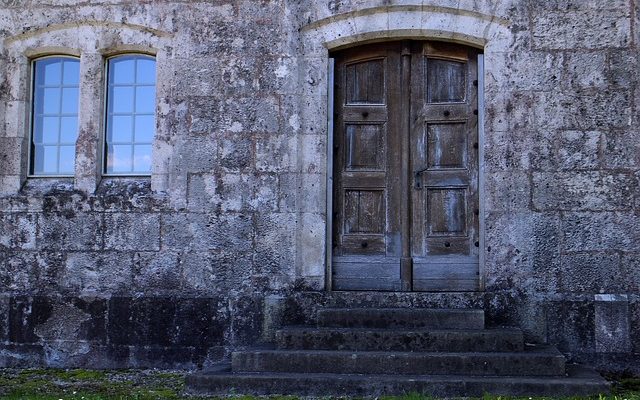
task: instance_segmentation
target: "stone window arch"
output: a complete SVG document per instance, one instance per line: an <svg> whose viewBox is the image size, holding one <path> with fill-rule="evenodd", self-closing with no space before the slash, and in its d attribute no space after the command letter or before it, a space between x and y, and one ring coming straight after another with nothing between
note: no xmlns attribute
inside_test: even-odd
<svg viewBox="0 0 640 400"><path fill-rule="evenodd" d="M94 192L103 176L105 81L106 59L117 54L132 53L153 55L159 68L167 65L172 49L172 34L140 25L102 21L87 20L72 23L52 25L7 37L5 44L5 56L0 62L0 67L8 72L5 84L8 89L7 101L0 102L0 123L4 125L5 135L11 142L10 162L5 165L0 176L0 192L4 194L17 193L29 176L31 81L32 60L51 55L76 56L80 61L78 128L78 138L76 143L75 166L72 176L75 189L90 193ZM155 115L158 121L152 145L155 150L150 175L152 191L166 191L169 173L168 168L171 152L165 150L170 147L168 126L159 115ZM159 85L156 92L156 110L165 108L160 105L169 98L169 87Z"/></svg>

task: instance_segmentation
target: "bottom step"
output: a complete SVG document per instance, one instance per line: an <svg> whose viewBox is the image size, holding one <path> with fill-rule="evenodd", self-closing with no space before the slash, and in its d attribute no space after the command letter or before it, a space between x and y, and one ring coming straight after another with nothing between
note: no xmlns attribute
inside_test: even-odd
<svg viewBox="0 0 640 400"><path fill-rule="evenodd" d="M187 390L192 394L226 395L231 394L320 396L363 396L398 395L416 393L440 397L459 396L469 396L478 397L487 394L509 396L586 396L609 392L609 384L595 371L579 366L567 365L568 377L517 377L453 376L359 375L333 374L259 373L195 373L187 377Z"/></svg>

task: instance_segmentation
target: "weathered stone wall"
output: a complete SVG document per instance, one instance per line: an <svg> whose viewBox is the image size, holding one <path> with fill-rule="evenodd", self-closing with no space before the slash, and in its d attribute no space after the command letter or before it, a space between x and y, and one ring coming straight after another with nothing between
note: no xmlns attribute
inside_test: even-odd
<svg viewBox="0 0 640 400"><path fill-rule="evenodd" d="M118 366L200 367L222 360L233 349L263 340L283 297L289 321L308 319L319 295L304 292L323 290L325 269L328 50L364 41L406 38L451 40L485 49L483 196L485 294L467 305L486 307L491 323L522 325L531 340L550 341L575 358L593 360L608 368L628 368L640 354L640 139L638 129L638 9L634 1L351 0L137 1L0 0L0 365ZM151 178L101 178L104 58L125 51L143 51L157 54L157 126ZM81 104L75 177L62 179L27 178L30 58L59 53L81 56ZM394 299L404 305L432 304L429 296L410 301ZM446 295L437 304L446 306Z"/></svg>

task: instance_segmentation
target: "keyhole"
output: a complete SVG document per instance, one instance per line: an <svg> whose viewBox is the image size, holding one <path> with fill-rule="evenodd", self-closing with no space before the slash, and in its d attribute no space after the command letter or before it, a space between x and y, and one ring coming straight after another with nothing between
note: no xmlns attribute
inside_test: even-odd
<svg viewBox="0 0 640 400"><path fill-rule="evenodd" d="M447 249L448 248L451 246L450 242L445 242L444 245Z"/></svg>
<svg viewBox="0 0 640 400"><path fill-rule="evenodd" d="M363 118L367 118L369 114L366 110L365 112L362 113Z"/></svg>
<svg viewBox="0 0 640 400"><path fill-rule="evenodd" d="M366 248L368 247L368 243L367 241L363 241L362 243L361 241L361 246L362 248Z"/></svg>
<svg viewBox="0 0 640 400"><path fill-rule="evenodd" d="M444 112L444 116L446 117L450 116L450 112L449 110L445 110Z"/></svg>

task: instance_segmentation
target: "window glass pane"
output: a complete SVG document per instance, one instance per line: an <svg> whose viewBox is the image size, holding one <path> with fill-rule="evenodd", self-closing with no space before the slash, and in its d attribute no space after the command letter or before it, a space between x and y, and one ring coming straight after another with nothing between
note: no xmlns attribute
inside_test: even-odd
<svg viewBox="0 0 640 400"><path fill-rule="evenodd" d="M151 169L151 147L155 133L155 60L147 56L137 55L129 55L109 60L108 71L108 90L106 127L107 161L105 169L106 173L125 174L149 174Z"/></svg>
<svg viewBox="0 0 640 400"><path fill-rule="evenodd" d="M64 114L76 114L78 111L78 88L63 88L62 91L62 107L61 112Z"/></svg>
<svg viewBox="0 0 640 400"><path fill-rule="evenodd" d="M73 175L75 155L75 144L78 132L77 120L78 108L78 101L79 61L68 57L50 57L33 62L34 78L32 129L32 138L33 150L31 163L33 174L64 175Z"/></svg>
<svg viewBox="0 0 640 400"><path fill-rule="evenodd" d="M42 92L42 101L43 107L42 112L45 114L58 114L60 110L60 88L44 88Z"/></svg>
<svg viewBox="0 0 640 400"><path fill-rule="evenodd" d="M112 173L128 173L132 171L132 146L128 145L112 145L108 147L108 159L107 172Z"/></svg>
<svg viewBox="0 0 640 400"><path fill-rule="evenodd" d="M137 60L136 73L136 84L155 84L155 73L156 75L155 66L155 60L147 58L141 58Z"/></svg>
<svg viewBox="0 0 640 400"><path fill-rule="evenodd" d="M77 117L61 117L60 132L60 142L64 144L74 144L77 139L77 130L78 132L77 123Z"/></svg>
<svg viewBox="0 0 640 400"><path fill-rule="evenodd" d="M133 98L134 92L133 87L119 87L117 86L112 88L110 92L111 96L110 97L111 113L133 113Z"/></svg>
<svg viewBox="0 0 640 400"><path fill-rule="evenodd" d="M75 146L60 146L60 167L59 173L64 174L73 174L74 170L75 160Z"/></svg>
<svg viewBox="0 0 640 400"><path fill-rule="evenodd" d="M136 113L153 113L155 105L155 87L143 86L136 88Z"/></svg>
<svg viewBox="0 0 640 400"><path fill-rule="evenodd" d="M61 60L58 58L51 58L49 59L45 59L38 61L39 67L37 70L36 78L39 85L59 85L61 82Z"/></svg>
<svg viewBox="0 0 640 400"><path fill-rule="evenodd" d="M36 162L35 167L35 172L39 173L50 174L54 174L58 172L58 160L57 156L58 148L57 146L36 146L35 149Z"/></svg>
<svg viewBox="0 0 640 400"><path fill-rule="evenodd" d="M59 121L58 117L41 117L34 120L33 135L33 141L40 144L44 143L49 144L56 144L58 141L58 135Z"/></svg>
<svg viewBox="0 0 640 400"><path fill-rule="evenodd" d="M109 75L109 82L117 85L122 84L133 84L135 75L134 74L135 62L133 58L129 57L118 57L120 58L111 59L109 63L108 71Z"/></svg>
<svg viewBox="0 0 640 400"><path fill-rule="evenodd" d="M131 143L133 138L132 137L132 117L128 116L112 116L108 122L109 129L108 130L108 141L114 143Z"/></svg>
<svg viewBox="0 0 640 400"><path fill-rule="evenodd" d="M79 83L79 65L80 63L76 60L71 60L69 59L64 61L63 66L63 83L66 87L70 85L77 86Z"/></svg>
<svg viewBox="0 0 640 400"><path fill-rule="evenodd" d="M135 142L140 143L152 143L155 130L155 120L154 116L145 115L141 116L135 116Z"/></svg>
<svg viewBox="0 0 640 400"><path fill-rule="evenodd" d="M137 145L134 149L134 172L143 173L149 173L151 170L151 145Z"/></svg>

